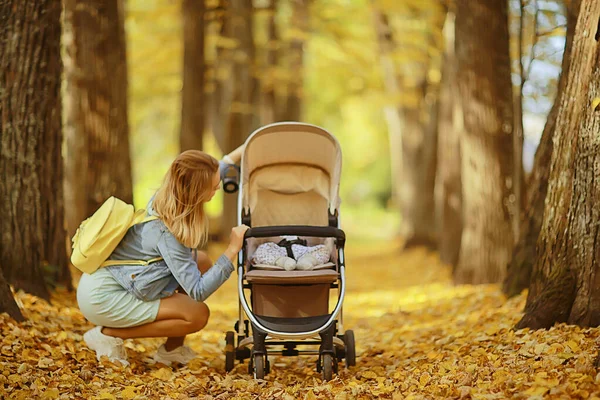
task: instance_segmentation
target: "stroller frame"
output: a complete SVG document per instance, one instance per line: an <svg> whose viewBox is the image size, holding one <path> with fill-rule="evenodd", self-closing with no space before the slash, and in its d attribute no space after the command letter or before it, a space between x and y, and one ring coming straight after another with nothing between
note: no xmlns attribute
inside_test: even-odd
<svg viewBox="0 0 600 400"><path fill-rule="evenodd" d="M355 365L355 347L353 331L343 331L343 303L345 295L345 259L344 255L345 233L340 227L338 209L328 211L329 226L291 225L252 227L246 232L242 249L238 255L237 269L239 306L238 319L234 325L235 331L226 332L225 361L225 371L230 371L234 368L235 360L242 362L249 358L248 372L258 379L262 379L270 370L269 355L295 356L302 355L318 355L317 363L317 371L321 372L324 380L330 380L334 372L338 372L338 362L344 359L347 367ZM248 259L247 239L252 238L262 238L284 235L292 235L323 238L334 238L337 255L337 280L329 285L329 293L333 289L338 289L337 302L332 312L325 316L294 318L290 318L282 324L262 318L254 314L243 291L249 289L252 295L252 282L246 281L245 270ZM245 224L251 226L251 215L242 211L243 186L239 184L238 195L238 224ZM273 124L260 128L247 138L246 144L256 134L264 129L288 125L307 126L326 132L322 128L307 124L285 122ZM313 348L297 350L296 346L308 346ZM284 347L278 351L271 348L280 346ZM292 320L299 320L295 325Z"/></svg>

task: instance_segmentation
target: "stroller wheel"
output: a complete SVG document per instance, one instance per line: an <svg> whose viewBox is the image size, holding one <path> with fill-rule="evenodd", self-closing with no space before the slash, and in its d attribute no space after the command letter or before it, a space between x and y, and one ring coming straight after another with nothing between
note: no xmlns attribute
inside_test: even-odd
<svg viewBox="0 0 600 400"><path fill-rule="evenodd" d="M322 355L322 376L323 380L328 381L332 379L334 365L334 358L331 354L327 353Z"/></svg>
<svg viewBox="0 0 600 400"><path fill-rule="evenodd" d="M254 378L257 379L264 379L265 373L265 369L264 356L259 354L255 355L254 356Z"/></svg>
<svg viewBox="0 0 600 400"><path fill-rule="evenodd" d="M354 366L356 365L355 344L354 332L351 330L347 330L344 335L345 353L345 359L347 367Z"/></svg>
<svg viewBox="0 0 600 400"><path fill-rule="evenodd" d="M226 334L225 358L225 368L226 372L232 371L234 367L235 357L235 333L229 330Z"/></svg>

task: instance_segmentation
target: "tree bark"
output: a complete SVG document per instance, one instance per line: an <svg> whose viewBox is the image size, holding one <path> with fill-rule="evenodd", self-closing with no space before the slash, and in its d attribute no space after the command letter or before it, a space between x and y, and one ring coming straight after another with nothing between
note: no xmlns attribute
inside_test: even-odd
<svg viewBox="0 0 600 400"><path fill-rule="evenodd" d="M56 265L59 270L66 265L66 254L63 205L61 145L62 141L60 88L62 65L60 54L60 1L15 1L0 2L0 143L2 154L0 161L0 216L1 239L0 244L0 266L7 281L17 289L21 289L48 300L49 294L43 276L41 267L46 264Z"/></svg>
<svg viewBox="0 0 600 400"><path fill-rule="evenodd" d="M67 229L71 238L81 221L88 217L109 197L113 195L129 203L133 202L127 104L127 74L124 17L121 0L64 0L65 14L65 44L67 55L65 63L66 93L66 126L65 195L67 206Z"/></svg>
<svg viewBox="0 0 600 400"><path fill-rule="evenodd" d="M25 319L14 298L10 287L8 283L5 279L1 268L0 270L0 313L6 312L10 317L19 322L24 321Z"/></svg>
<svg viewBox="0 0 600 400"><path fill-rule="evenodd" d="M253 73L255 54L255 48L253 38L253 10L251 2L244 0L232 0L230 3L231 11L229 23L227 27L227 36L236 40L238 44L236 55L232 60L232 68L231 81L233 89L231 106L227 118L226 135L223 152L228 154L242 144L250 133L256 128L255 103L257 88L257 81ZM224 197L222 223L222 238L228 237L230 229L237 224L237 196L225 193Z"/></svg>
<svg viewBox="0 0 600 400"><path fill-rule="evenodd" d="M448 12L444 28L445 48L444 60L442 70L442 81L440 91L439 123L438 128L439 135L438 148L438 183L442 189L441 224L438 248L442 262L455 267L458 261L462 230L462 200L460 138L458 134L459 129L455 127L455 108L460 106L457 93L458 89L455 83L456 75L456 60L454 50L455 42L454 38L455 32L455 12Z"/></svg>
<svg viewBox="0 0 600 400"><path fill-rule="evenodd" d="M582 326L598 326L600 322L600 222L600 211L597 206L600 201L600 151L598 151L600 126L600 111L593 107L594 100L600 97L600 42L594 39L600 17L600 4L595 0L582 0L577 19L567 71L566 86L561 94L553 141L555 146L551 159L548 189L540 235L537 244L538 250L524 316L516 328L547 328L558 322L565 322Z"/></svg>
<svg viewBox="0 0 600 400"><path fill-rule="evenodd" d="M463 230L458 265L454 272L454 282L473 284L500 282L504 279L513 244L512 219L516 210L513 191L513 115L508 26L508 5L506 0L483 0L475 2L468 0L459 0L457 4L456 29L457 81L462 102L463 130L461 137L461 172L463 187Z"/></svg>
<svg viewBox="0 0 600 400"><path fill-rule="evenodd" d="M567 34L562 64L562 70L558 85L557 95L548 116L535 156L533 168L527 186L525 211L523 220L520 227L519 239L513 250L512 257L507 269L507 276L503 285L503 291L509 297L516 296L529 287L532 271L536 256L536 245L542 224L544 209L544 204L547 193L550 164L553 146L553 139L558 109L561 102L561 96L567 81L569 63L573 39L574 30L577 19L580 4L580 0L572 0L567 8ZM537 288L533 287L533 297Z"/></svg>
<svg viewBox="0 0 600 400"><path fill-rule="evenodd" d="M183 71L182 106L180 141L180 151L192 149L202 150L203 146L204 118L205 109L204 104L204 81L205 69L204 50L205 42L204 25L205 8L204 1L194 0L183 0L182 8L184 52Z"/></svg>

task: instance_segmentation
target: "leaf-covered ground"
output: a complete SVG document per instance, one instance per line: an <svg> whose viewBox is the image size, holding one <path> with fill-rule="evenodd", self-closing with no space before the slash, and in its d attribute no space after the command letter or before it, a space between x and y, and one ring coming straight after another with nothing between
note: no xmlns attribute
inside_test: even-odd
<svg viewBox="0 0 600 400"><path fill-rule="evenodd" d="M224 372L224 332L231 329L237 313L236 283L233 278L208 301L212 314L208 327L186 341L201 355L185 367L171 368L151 363L151 355L161 343L159 339L128 340L127 347L132 367L124 367L105 361L97 363L94 354L82 344L82 334L91 327L78 311L74 295L56 292L52 306L34 297L19 293L18 298L25 310L28 322L17 324L5 315L0 315L0 398L31 399L234 399L353 399L389 398L398 399L469 398L479 399L534 398L600 398L600 377L593 366L599 330L560 325L548 331L511 330L520 317L525 295L507 301L496 286L451 286L448 269L440 264L435 255L418 250L400 253L395 244L361 244L349 242L348 247L348 288L345 306L346 328L355 330L357 345L357 366L347 369L341 366L339 375L329 382L323 382L315 368L316 356L299 358L272 358L272 372L262 381L255 381L247 373L247 365L238 365L230 375Z"/></svg>

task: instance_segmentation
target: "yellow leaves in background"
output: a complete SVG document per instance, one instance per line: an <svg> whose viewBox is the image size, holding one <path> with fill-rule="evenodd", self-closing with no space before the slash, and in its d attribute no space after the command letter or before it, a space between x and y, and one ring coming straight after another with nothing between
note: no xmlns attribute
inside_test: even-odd
<svg viewBox="0 0 600 400"><path fill-rule="evenodd" d="M592 110L596 111L600 110L600 98L596 97L598 98L594 98L592 102Z"/></svg>

